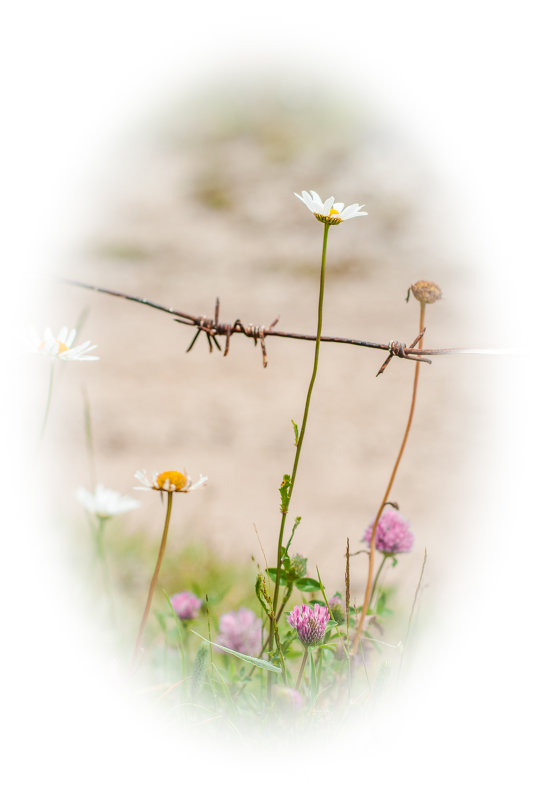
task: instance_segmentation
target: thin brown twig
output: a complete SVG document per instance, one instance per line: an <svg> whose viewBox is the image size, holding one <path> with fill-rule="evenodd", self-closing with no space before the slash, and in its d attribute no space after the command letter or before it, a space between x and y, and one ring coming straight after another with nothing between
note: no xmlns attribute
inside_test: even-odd
<svg viewBox="0 0 533 802"><path fill-rule="evenodd" d="M60 279L65 283L138 303L174 316L175 321L184 325L195 327L196 331L187 351L191 350L202 332L206 334L209 350L213 352L213 343L218 350L223 351L216 338L217 335L225 338L223 356L228 355L230 339L234 334L241 334L254 340L255 345L260 344L262 354L263 366L267 368L268 360L265 341L266 337L277 337L316 342L316 335L282 331L274 328L279 320L279 316L267 327L261 325L243 324L239 318L232 323L219 321L220 299L216 299L214 318L182 312L174 308L161 305L144 298L135 296L72 279ZM394 340L384 344L361 339L330 336L322 335L319 341L352 345L374 349L389 351L389 356L380 370L378 376L389 363L393 356L404 359L431 364L431 360L424 357L439 355L464 354L491 355L511 355L519 352L512 349L454 348L426 349L416 348L418 338L409 346Z"/></svg>
<svg viewBox="0 0 533 802"><path fill-rule="evenodd" d="M399 451L385 492L373 524L370 542L370 549L367 582L364 597L357 628L352 647L352 651L356 655L364 626L365 619L369 605L372 587L374 564L376 535L378 523L391 491L404 451L410 431L415 409L420 366L420 362L416 362L411 401L408 419ZM423 340L425 311L426 303L420 302L419 330L422 336L418 338L418 345L421 349Z"/></svg>

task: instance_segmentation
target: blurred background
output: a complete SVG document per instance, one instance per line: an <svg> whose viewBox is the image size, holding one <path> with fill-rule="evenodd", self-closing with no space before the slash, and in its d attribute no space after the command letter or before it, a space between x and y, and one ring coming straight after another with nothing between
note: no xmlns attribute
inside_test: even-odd
<svg viewBox="0 0 533 802"><path fill-rule="evenodd" d="M292 460L290 417L300 414L307 378L301 359L311 360L310 345L271 341L269 368L264 372L252 344L235 339L229 358L184 352L190 334L157 313L136 307L131 328L121 324L131 312L125 302L94 297L81 335L99 343L100 363L68 365L57 379L49 436L36 462L26 408L41 416L46 391L45 361L22 371L20 342L25 326L69 323L90 300L51 283L45 309L42 274L120 277L119 289L144 291L153 264L96 258L94 244L112 239L133 198L149 195L172 214L169 227L183 238L207 219L185 221L183 172L171 197L154 190L154 164L166 180L179 149L163 133L185 129L184 97L234 64L231 82L263 65L265 74L279 67L285 83L301 71L307 87L327 82L328 94L342 90L343 113L355 111L354 83L386 111L378 120L372 107L372 129L388 142L378 161L392 167L384 152L397 151L395 169L408 178L412 219L425 219L402 266L399 248L375 295L360 293L376 273L349 285L356 315L364 315L363 303L380 305L362 335L376 324L380 337L410 338L416 313L403 300L406 285L423 275L441 283L445 298L428 315L428 344L466 344L506 347L528 342L531 292L531 116L528 105L531 50L524 3L510 2L503 8L451 0L444 10L422 1L324 4L272 2L261 7L235 2L186 5L161 0L75 4L54 0L48 4L12 3L2 30L4 145L2 151L4 302L2 312L8 373L4 393L4 510L7 514L2 570L4 658L1 678L11 751L4 783L35 797L48 779L58 799L93 798L104 786L132 799L175 788L177 756L194 770L180 773L180 786L201 782L219 792L221 776L233 782L264 775L264 753L200 748L194 739L158 728L131 700L122 675L112 684L99 636L79 613L80 571L65 571L65 547L57 544L58 521L42 513L46 502L59 515L66 542L77 544L88 534L72 493L77 485L90 480L83 439L81 385L86 384L93 412L98 478L126 492L134 469L165 458L153 435L141 453L141 434L170 403L160 394L131 437L135 452L118 473L103 460L107 419L116 432L147 380L141 377L128 397L119 392L103 408L101 371L135 371L142 343L161 324L149 364L170 337L173 382L193 367L196 377L224 378L241 361L253 387L268 379L270 404L285 398L283 414L275 420L283 451L269 482L247 482L223 536L237 548L252 551L251 519L269 544L267 515L277 531L278 478ZM405 571L419 565L424 538L430 550L423 607L440 598L410 682L380 720L334 744L336 757L363 790L376 794L376 784L396 797L445 799L456 792L456 774L471 792L522 789L528 742L522 733L531 707L530 650L522 612L530 607L531 537L527 526L531 441L531 376L524 353L517 359L446 357L423 369L418 412L395 493L417 536L415 552L395 569L400 587L413 586ZM357 383L354 404L386 403L387 410L357 426L358 436L376 439L365 461L354 451L350 484L353 501L341 524L358 538L382 492L405 417L409 363L393 363L381 380L374 380L378 356L345 347L343 380ZM307 188L366 204L370 216L339 227L330 237L330 279L345 247L357 258L378 220L361 185L331 183L323 147L314 162L329 180L304 170L298 183L290 175L275 197L276 223L291 219L306 230L300 251L290 251L291 262L308 252L318 268L321 229L291 192ZM326 537L314 510L323 496L304 487L349 481L335 466L336 453L319 452L319 475L308 456L324 422L331 428L334 399L321 417L319 405L326 401L328 362L343 346L325 348L293 510L305 516L298 537L312 548ZM233 492L236 461L225 456L223 478L217 477L214 454L192 453L176 440L168 457L210 474L210 489L182 499L183 528L173 530L175 540L193 535L190 522L206 514L209 493ZM279 311L287 328L304 314L311 329L316 294L310 283L305 305L302 287L286 315L282 296L259 310L267 325ZM198 300L199 311L210 312L218 291L224 315L253 319L253 274L244 309L212 281ZM144 494L147 529L135 513L123 519L122 538L157 536L163 511ZM285 357L293 360L301 377L295 399L273 378ZM286 754L275 764L285 788L301 792L301 774ZM327 296L327 332L349 300L330 280ZM335 768L313 775L314 786L345 791L347 774ZM216 532L218 510L195 536L225 546ZM390 732L396 736L383 773L384 748ZM327 528L336 550L346 534ZM117 319L111 340L98 325ZM187 280L187 301L191 303L199 285ZM193 253L208 245L204 226ZM221 268L220 253L215 263L202 263L202 270ZM344 401L335 372L336 405ZM431 452L420 471L419 449ZM187 267L173 264L173 282ZM360 334L358 321L350 320L349 333ZM223 233L237 231L235 214ZM110 360L119 337L125 348ZM443 755L456 771L442 772ZM142 230L138 215L127 230Z"/></svg>
<svg viewBox="0 0 533 802"><path fill-rule="evenodd" d="M355 90L339 92L297 76L241 76L230 73L207 80L151 110L144 124L126 132L102 171L84 231L54 276L89 282L196 314L212 315L218 295L221 320L269 325L279 314L281 330L314 334L323 228L293 193L310 188L348 203L363 203L368 214L330 230L323 334L387 342L394 339L409 343L418 332L418 303L405 301L408 286L422 278L439 284L444 298L427 309L427 347L487 345L478 328L479 281L463 252L450 198L416 148L382 111ZM131 492L135 470L187 469L193 478L208 473L208 488L177 500L168 555L191 543L204 544L221 560L248 563L252 555L261 564L274 562L279 522L279 485L283 474L291 471L294 452L291 418L300 424L313 358L313 343L267 338L268 368L263 369L260 348L236 334L226 359L217 351L210 353L204 336L186 353L194 330L177 325L170 316L130 302L52 281L37 317L40 326L83 323L79 339L98 343L99 362L66 364L57 379L43 454L48 466L51 506L69 540L85 537L83 514L73 495L79 485L89 487L93 478L123 492ZM414 364L395 359L381 378L375 375L387 353L345 345L324 344L290 517L303 516L292 549L308 557L311 576L317 564L329 591L343 590L346 538L355 552L380 503L402 437L411 398ZM480 395L487 357L442 356L422 367L419 398L412 432L391 498L411 522L416 546L384 579L398 590L397 606L411 605L425 549L429 554L424 585L440 594L456 547L466 536L463 510L473 486L472 469L483 453L485 418ZM143 566L135 552L147 537L159 542L163 513L156 494L134 493L143 504L107 536L123 588L143 598L153 556ZM366 576L366 558L352 561L352 594L360 601ZM95 462L92 466L85 445L83 390L90 404ZM192 580L179 572L163 579L170 593ZM47 377L44 365L42 383L35 393L36 409L44 401Z"/></svg>

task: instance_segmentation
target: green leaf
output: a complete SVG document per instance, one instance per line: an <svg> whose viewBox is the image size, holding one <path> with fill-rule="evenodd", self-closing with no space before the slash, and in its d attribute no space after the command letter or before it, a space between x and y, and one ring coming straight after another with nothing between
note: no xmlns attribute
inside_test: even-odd
<svg viewBox="0 0 533 802"><path fill-rule="evenodd" d="M297 446L298 444L299 436L299 432L298 427L295 421L291 420L293 427L295 438L295 440L294 445Z"/></svg>
<svg viewBox="0 0 533 802"><path fill-rule="evenodd" d="M304 592L313 592L320 589L320 585L318 581L310 577L305 577L296 580L295 584L298 589Z"/></svg>
<svg viewBox="0 0 533 802"><path fill-rule="evenodd" d="M221 645L208 640L195 631L191 629L190 632L198 636L203 640L219 649L244 661L252 664L259 668L262 668L277 673L281 673L281 668L278 667L267 661L244 654L230 649Z"/></svg>
<svg viewBox="0 0 533 802"><path fill-rule="evenodd" d="M301 521L301 516L296 516L295 520L289 540L285 549L285 551L288 556L288 550L294 536L295 531L299 525Z"/></svg>
<svg viewBox="0 0 533 802"><path fill-rule="evenodd" d="M288 512L289 502L289 494L291 486L291 478L289 474L285 474L279 489L280 494L281 498L281 503L280 508L282 513L286 514Z"/></svg>
<svg viewBox="0 0 533 802"><path fill-rule="evenodd" d="M266 571L269 577L275 582L277 577L277 568L267 568ZM287 586L287 580L286 575L284 570L280 570L280 585Z"/></svg>
<svg viewBox="0 0 533 802"><path fill-rule="evenodd" d="M379 595L376 607L377 616L381 616L385 610L386 606L386 592L382 591Z"/></svg>

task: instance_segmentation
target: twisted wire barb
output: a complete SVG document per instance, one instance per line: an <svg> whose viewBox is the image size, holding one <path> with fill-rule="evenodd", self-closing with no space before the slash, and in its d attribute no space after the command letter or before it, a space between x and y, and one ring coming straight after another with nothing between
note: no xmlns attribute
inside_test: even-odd
<svg viewBox="0 0 533 802"><path fill-rule="evenodd" d="M267 327L262 325L244 324L239 318L232 323L219 321L220 299L216 298L214 318L182 312L174 308L161 305L144 298L135 296L72 279L62 278L64 283L138 303L173 316L175 322L196 328L193 338L185 352L191 351L201 333L205 332L210 352L213 352L213 345L221 352L222 348L216 336L225 337L223 356L228 356L230 339L235 334L241 334L254 340L254 345L260 344L262 355L263 366L267 368L268 360L265 340L267 336L310 341L316 341L315 335L283 331L274 328L279 321L279 316ZM378 343L361 339L328 336L324 335L319 338L321 342L338 343L388 351L389 355L379 370L377 376L383 372L394 356L403 359L431 364L430 356L449 354L505 355L518 353L511 349L448 348L430 349L419 349L415 347L425 331L420 332L409 346L393 339L387 343Z"/></svg>

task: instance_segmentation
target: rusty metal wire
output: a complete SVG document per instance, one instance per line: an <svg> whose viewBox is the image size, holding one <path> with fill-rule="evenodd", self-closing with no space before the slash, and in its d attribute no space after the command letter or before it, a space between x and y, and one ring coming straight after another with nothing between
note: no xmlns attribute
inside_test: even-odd
<svg viewBox="0 0 533 802"><path fill-rule="evenodd" d="M213 345L221 352L222 348L216 337L224 337L225 341L223 352L224 357L229 353L230 339L235 334L241 334L254 340L254 345L260 344L263 366L267 368L268 360L265 337L280 337L301 340L315 341L317 336L277 330L275 327L279 321L279 316L267 327L263 325L243 324L239 318L232 323L219 321L220 299L216 299L214 314L212 318L200 315L193 315L182 312L174 308L161 305L147 299L108 289L72 279L60 279L65 283L141 304L173 316L175 322L196 328L193 338L186 350L187 354L192 349L201 333L205 333L210 352L213 352ZM416 345L424 334L425 330L420 332L409 346L393 339L387 343L377 343L361 339L327 336L321 336L321 342L338 343L388 351L389 355L378 371L377 376L381 375L393 357L432 364L428 356L451 354L471 354L492 355L511 354L516 352L506 349L447 348L433 349L417 349Z"/></svg>

